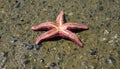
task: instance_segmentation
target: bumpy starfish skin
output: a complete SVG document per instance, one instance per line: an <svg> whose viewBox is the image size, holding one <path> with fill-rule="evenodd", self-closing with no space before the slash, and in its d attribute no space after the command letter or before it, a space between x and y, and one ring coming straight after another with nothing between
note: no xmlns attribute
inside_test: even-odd
<svg viewBox="0 0 120 69"><path fill-rule="evenodd" d="M48 31L42 34L37 38L36 43L37 44L41 43L43 40L55 37L55 36L59 36L65 38L67 38L71 40L77 44L78 46L82 47L83 45L82 44L76 35L69 30L78 29L84 29L82 30L87 29L89 28L85 25L71 22L65 23L64 18L64 13L62 10L59 15L57 17L56 22L49 22L41 23L40 25L34 26L33 25L32 30L48 30Z"/></svg>

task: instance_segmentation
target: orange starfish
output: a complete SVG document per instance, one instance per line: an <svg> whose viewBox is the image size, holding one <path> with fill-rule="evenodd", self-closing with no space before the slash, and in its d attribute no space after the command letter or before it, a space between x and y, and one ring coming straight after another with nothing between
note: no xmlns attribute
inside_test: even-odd
<svg viewBox="0 0 120 69"><path fill-rule="evenodd" d="M36 43L37 44L41 43L43 40L55 37L56 36L57 36L70 39L71 40L77 44L78 46L82 47L83 45L79 40L77 36L69 30L72 30L75 29L73 30L78 29L84 29L82 30L87 29L89 28L85 25L71 22L65 23L64 18L64 13L62 10L59 15L57 17L56 22L46 22L39 25L35 26L32 27L32 30L50 30L42 34L37 38Z"/></svg>

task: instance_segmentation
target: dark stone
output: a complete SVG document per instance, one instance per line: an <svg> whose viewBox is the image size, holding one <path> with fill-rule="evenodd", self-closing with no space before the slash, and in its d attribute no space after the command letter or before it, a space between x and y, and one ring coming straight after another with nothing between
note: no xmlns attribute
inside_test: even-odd
<svg viewBox="0 0 120 69"><path fill-rule="evenodd" d="M102 22L101 21L100 26L104 26L104 23Z"/></svg>
<svg viewBox="0 0 120 69"><path fill-rule="evenodd" d="M19 20L23 22L24 20L25 19L21 19Z"/></svg>
<svg viewBox="0 0 120 69"><path fill-rule="evenodd" d="M99 11L103 11L103 9L104 11L103 6L101 6L97 9L99 9Z"/></svg>
<svg viewBox="0 0 120 69"><path fill-rule="evenodd" d="M48 6L49 10L50 9L54 8L52 6Z"/></svg>
<svg viewBox="0 0 120 69"><path fill-rule="evenodd" d="M106 23L106 27L110 27L112 25L110 23Z"/></svg>
<svg viewBox="0 0 120 69"><path fill-rule="evenodd" d="M79 49L77 48L72 49L75 51Z"/></svg>
<svg viewBox="0 0 120 69"><path fill-rule="evenodd" d="M17 0L14 2L18 3L18 1Z"/></svg>
<svg viewBox="0 0 120 69"><path fill-rule="evenodd" d="M16 4L15 8L19 8L21 4L20 2Z"/></svg>
<svg viewBox="0 0 120 69"><path fill-rule="evenodd" d="M57 64L60 65L62 64L62 60L58 60Z"/></svg>
<svg viewBox="0 0 120 69"><path fill-rule="evenodd" d="M22 63L26 64L30 63L30 60L26 60Z"/></svg>
<svg viewBox="0 0 120 69"><path fill-rule="evenodd" d="M41 46L42 45L35 45L35 50L39 50Z"/></svg>

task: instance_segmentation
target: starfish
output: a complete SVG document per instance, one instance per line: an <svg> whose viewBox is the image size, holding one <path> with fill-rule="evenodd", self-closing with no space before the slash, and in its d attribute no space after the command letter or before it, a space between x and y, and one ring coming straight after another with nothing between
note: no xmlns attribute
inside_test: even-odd
<svg viewBox="0 0 120 69"><path fill-rule="evenodd" d="M43 40L52 38L58 36L60 37L69 39L76 43L79 47L82 47L83 45L75 34L70 31L72 30L81 29L79 30L83 29L81 30L86 30L89 28L85 25L72 22L70 22L66 23L64 19L64 13L62 10L58 16L57 15L56 22L47 22L41 23L41 24L36 26L32 26L32 28L30 29L35 30L48 30L48 31L42 34L37 38L36 43L37 44L41 43Z"/></svg>

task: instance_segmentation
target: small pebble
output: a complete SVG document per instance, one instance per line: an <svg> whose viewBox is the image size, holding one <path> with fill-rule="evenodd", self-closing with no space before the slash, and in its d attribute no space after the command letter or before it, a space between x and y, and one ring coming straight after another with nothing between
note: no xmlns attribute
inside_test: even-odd
<svg viewBox="0 0 120 69"><path fill-rule="evenodd" d="M27 45L27 50L32 50L34 47L34 45L29 45L28 47Z"/></svg>
<svg viewBox="0 0 120 69"><path fill-rule="evenodd" d="M116 62L116 60L112 57L110 56L109 58L105 60L106 63L115 64Z"/></svg>
<svg viewBox="0 0 120 69"><path fill-rule="evenodd" d="M60 60L67 54L63 53L58 53L57 55L57 59Z"/></svg>
<svg viewBox="0 0 120 69"><path fill-rule="evenodd" d="M116 39L118 38L118 34L116 34L111 38Z"/></svg>
<svg viewBox="0 0 120 69"><path fill-rule="evenodd" d="M97 48L93 49L92 48L90 55L96 55L97 51Z"/></svg>
<svg viewBox="0 0 120 69"><path fill-rule="evenodd" d="M53 62L49 65L52 67L55 67L56 65L57 64Z"/></svg>
<svg viewBox="0 0 120 69"><path fill-rule="evenodd" d="M23 22L24 20L25 19L21 19L19 20Z"/></svg>
<svg viewBox="0 0 120 69"><path fill-rule="evenodd" d="M5 69L4 66L6 64L7 60L6 56L5 58L4 56L1 60L0 58L0 69Z"/></svg>
<svg viewBox="0 0 120 69"><path fill-rule="evenodd" d="M42 59L41 58L40 63L44 63L45 61L46 60Z"/></svg>
<svg viewBox="0 0 120 69"><path fill-rule="evenodd" d="M22 59L26 59L28 57L26 55L22 55L21 58Z"/></svg>
<svg viewBox="0 0 120 69"><path fill-rule="evenodd" d="M21 25L22 24L17 23L13 25L15 26L13 27L18 28L19 27L20 29Z"/></svg>
<svg viewBox="0 0 120 69"><path fill-rule="evenodd" d="M47 54L51 53L50 52L50 49L47 49L46 55Z"/></svg>
<svg viewBox="0 0 120 69"><path fill-rule="evenodd" d="M61 53L58 53L57 55L57 59L60 60L62 56Z"/></svg>
<svg viewBox="0 0 120 69"><path fill-rule="evenodd" d="M26 47L28 45L26 43L22 43L20 44L22 47Z"/></svg>
<svg viewBox="0 0 120 69"><path fill-rule="evenodd" d="M104 35L110 34L109 33L109 31L108 30L104 30Z"/></svg>
<svg viewBox="0 0 120 69"><path fill-rule="evenodd" d="M7 57L8 56L8 52L2 52L1 54L3 57Z"/></svg>
<svg viewBox="0 0 120 69"><path fill-rule="evenodd" d="M101 38L100 41L107 41L107 38L103 37L105 38Z"/></svg>
<svg viewBox="0 0 120 69"><path fill-rule="evenodd" d="M119 17L118 15L117 20L120 20L120 16Z"/></svg>
<svg viewBox="0 0 120 69"><path fill-rule="evenodd" d="M11 43L14 43L18 40L11 39L13 40L10 40Z"/></svg>
<svg viewBox="0 0 120 69"><path fill-rule="evenodd" d="M3 59L2 57L1 63L5 63L7 60L7 58L5 56Z"/></svg>
<svg viewBox="0 0 120 69"><path fill-rule="evenodd" d="M112 64L115 64L116 62L116 61L113 57L109 57L108 62Z"/></svg>
<svg viewBox="0 0 120 69"><path fill-rule="evenodd" d="M12 0L7 0L5 1L10 3L11 1Z"/></svg>

